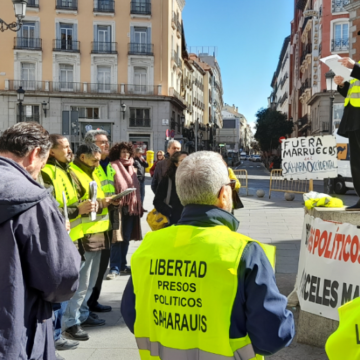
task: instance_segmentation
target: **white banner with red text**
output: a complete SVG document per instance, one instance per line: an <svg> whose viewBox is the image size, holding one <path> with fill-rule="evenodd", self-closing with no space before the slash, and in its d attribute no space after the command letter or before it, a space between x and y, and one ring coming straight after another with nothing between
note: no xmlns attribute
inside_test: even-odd
<svg viewBox="0 0 360 360"><path fill-rule="evenodd" d="M345 303L359 296L360 284L360 231L356 226L349 224L344 224L322 220L305 214L305 219L302 238L296 288L302 310L314 314L334 320L339 320L337 308Z"/></svg>

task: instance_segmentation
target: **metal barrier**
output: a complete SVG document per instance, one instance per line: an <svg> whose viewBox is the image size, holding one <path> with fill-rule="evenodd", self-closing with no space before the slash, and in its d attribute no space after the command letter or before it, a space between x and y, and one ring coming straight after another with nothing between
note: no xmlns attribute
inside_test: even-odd
<svg viewBox="0 0 360 360"><path fill-rule="evenodd" d="M241 189L239 190L246 188L246 194L248 197L248 175L247 170L234 170L235 175L239 181L241 185Z"/></svg>
<svg viewBox="0 0 360 360"><path fill-rule="evenodd" d="M313 180L288 180L282 177L282 169L276 169L271 171L270 177L269 200L271 197L271 192L280 192L297 193L302 194L307 193L313 190Z"/></svg>

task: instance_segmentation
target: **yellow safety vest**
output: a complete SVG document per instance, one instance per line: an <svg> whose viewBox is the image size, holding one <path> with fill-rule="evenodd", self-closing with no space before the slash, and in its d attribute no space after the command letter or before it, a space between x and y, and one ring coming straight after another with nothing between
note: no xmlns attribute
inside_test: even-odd
<svg viewBox="0 0 360 360"><path fill-rule="evenodd" d="M352 301L338 308L339 316L339 321L340 321L338 329L330 336L326 343L325 348L329 360L355 360L360 359L360 298L357 298Z"/></svg>
<svg viewBox="0 0 360 360"><path fill-rule="evenodd" d="M108 210L107 208L104 208L101 214L97 214L95 221L91 221L88 215L83 215L81 219L82 219L82 225L84 234L92 234L104 232L109 230L110 226ZM81 199L82 201L90 199L89 190L90 192L90 183L95 180L97 184L97 198L105 198L105 195L102 189L100 180L94 171L93 175L93 179L87 175L84 171L74 164L69 165L71 169L86 191L86 192Z"/></svg>
<svg viewBox="0 0 360 360"><path fill-rule="evenodd" d="M244 248L251 239L232 231L226 225L207 228L188 226L173 226L154 232L148 233L140 246L133 255L131 260L132 270L132 278L136 300L136 318L134 331L141 359L174 360L200 359L222 360L226 359L261 360L263 356L255 354L249 336L237 339L229 339L231 315L238 287L238 268ZM275 266L275 247L261 244L273 267Z"/></svg>
<svg viewBox="0 0 360 360"><path fill-rule="evenodd" d="M78 199L76 190L74 185L72 181L70 181L68 174L62 169L51 164L47 164L41 171L46 174L50 177L54 188L55 198L59 204L60 208L64 208L63 197L63 192L65 193L67 201L67 206L75 205L76 207L78 204ZM71 230L69 235L72 241L76 241L84 236L82 225L81 216L79 215L74 219L70 219Z"/></svg>
<svg viewBox="0 0 360 360"><path fill-rule="evenodd" d="M344 106L346 106L350 103L353 107L360 107L360 81L356 79L354 79L350 81L350 85L348 91L347 96L345 99Z"/></svg>
<svg viewBox="0 0 360 360"><path fill-rule="evenodd" d="M102 189L105 194L106 197L112 196L112 195L116 194L114 177L116 173L110 163L109 163L107 167L107 173L103 170L102 166L98 166L95 170L96 174L100 180Z"/></svg>

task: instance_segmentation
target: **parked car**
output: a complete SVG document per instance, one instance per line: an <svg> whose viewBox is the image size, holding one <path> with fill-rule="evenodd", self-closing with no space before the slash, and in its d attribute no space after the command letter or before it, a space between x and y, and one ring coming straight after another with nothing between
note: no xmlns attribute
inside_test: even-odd
<svg viewBox="0 0 360 360"><path fill-rule="evenodd" d="M247 156L246 152L241 152L240 155L240 159L241 161L246 160Z"/></svg>
<svg viewBox="0 0 360 360"><path fill-rule="evenodd" d="M255 155L250 155L250 156L249 160L251 161L255 161L254 160Z"/></svg>
<svg viewBox="0 0 360 360"><path fill-rule="evenodd" d="M254 155L253 160L255 162L261 162L262 160L261 161L261 156L257 155Z"/></svg>
<svg viewBox="0 0 360 360"><path fill-rule="evenodd" d="M233 167L239 164L240 162L240 160L239 155L237 151L229 150L228 151L227 163L229 167Z"/></svg>

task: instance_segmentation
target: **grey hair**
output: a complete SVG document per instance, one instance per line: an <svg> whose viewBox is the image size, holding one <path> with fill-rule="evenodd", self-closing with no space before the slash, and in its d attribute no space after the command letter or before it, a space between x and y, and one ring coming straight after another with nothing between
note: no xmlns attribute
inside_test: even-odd
<svg viewBox="0 0 360 360"><path fill-rule="evenodd" d="M172 145L176 142L180 144L181 145L179 141L173 139L169 141L167 145L167 149L170 149Z"/></svg>
<svg viewBox="0 0 360 360"><path fill-rule="evenodd" d="M192 154L184 159L178 168L176 174L176 187L177 193L182 204L184 206L192 204L205 205L215 205L217 202L219 192L224 185L229 183L229 173L220 154L218 153L206 151L201 151Z"/></svg>
<svg viewBox="0 0 360 360"><path fill-rule="evenodd" d="M84 142L87 143L94 143L96 140L96 136L100 135L104 135L108 137L108 132L104 130L99 129L97 130L91 130L87 132L84 138Z"/></svg>

